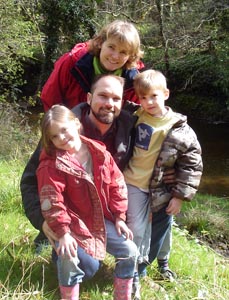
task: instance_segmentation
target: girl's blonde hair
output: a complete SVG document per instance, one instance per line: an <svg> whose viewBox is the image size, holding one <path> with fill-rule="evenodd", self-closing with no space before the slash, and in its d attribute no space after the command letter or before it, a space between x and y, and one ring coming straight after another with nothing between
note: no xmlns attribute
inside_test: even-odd
<svg viewBox="0 0 229 300"><path fill-rule="evenodd" d="M134 84L135 93L136 93L138 97L140 97L146 94L151 90L153 89L157 89L165 91L167 91L167 84L165 76L159 71L149 69L151 70L142 71L144 72L140 73L135 76L133 86Z"/></svg>
<svg viewBox="0 0 229 300"><path fill-rule="evenodd" d="M80 122L73 112L69 109L66 107L62 105L53 105L45 114L42 120L41 125L41 132L42 136L41 139L41 143L47 154L51 155L55 149L55 147L52 142L51 139L49 132L50 127L52 123L52 121L60 122L68 122L75 121L78 126L80 132Z"/></svg>
<svg viewBox="0 0 229 300"><path fill-rule="evenodd" d="M126 50L130 56L125 66L127 68L136 67L138 62L143 56L143 52L141 49L141 44L139 35L137 30L133 24L129 22L120 20L115 20L102 28L98 34L90 41L90 51L93 55L98 56L100 52L101 46L107 39L111 38L115 38L121 43L126 44Z"/></svg>

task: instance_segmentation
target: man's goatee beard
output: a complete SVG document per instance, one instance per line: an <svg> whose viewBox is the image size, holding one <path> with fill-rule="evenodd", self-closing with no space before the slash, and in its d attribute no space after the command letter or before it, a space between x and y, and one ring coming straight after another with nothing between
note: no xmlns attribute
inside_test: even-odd
<svg viewBox="0 0 229 300"><path fill-rule="evenodd" d="M115 118L114 114L112 118L104 116L104 117L99 114L100 113L95 113L91 108L91 111L93 115L96 119L97 120L102 123L105 124L109 124L113 123L113 122Z"/></svg>

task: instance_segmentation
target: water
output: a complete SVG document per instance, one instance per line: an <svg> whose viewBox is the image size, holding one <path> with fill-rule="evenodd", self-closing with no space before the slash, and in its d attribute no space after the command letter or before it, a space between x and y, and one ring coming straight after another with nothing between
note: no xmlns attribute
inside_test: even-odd
<svg viewBox="0 0 229 300"><path fill-rule="evenodd" d="M221 197L229 197L229 124L207 124L202 121L194 120L189 118L188 122L195 131L197 135L201 145L203 154L202 153L204 168L200 186L198 191L210 194Z"/></svg>

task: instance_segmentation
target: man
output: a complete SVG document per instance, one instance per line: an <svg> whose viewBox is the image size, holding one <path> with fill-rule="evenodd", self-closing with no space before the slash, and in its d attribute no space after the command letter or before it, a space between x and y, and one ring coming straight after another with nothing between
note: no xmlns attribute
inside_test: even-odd
<svg viewBox="0 0 229 300"><path fill-rule="evenodd" d="M81 133L90 138L102 141L113 156L118 166L122 170L128 161L132 153L133 131L135 119L131 114L124 110L121 110L122 106L122 97L124 82L124 78L112 75L106 75L98 78L96 84L92 85L92 90L87 97L87 103L82 103L72 109L81 122L83 130ZM49 229L44 221L40 208L40 203L37 190L36 170L39 164L40 144L39 144L26 166L22 176L20 185L22 197L22 200L26 215L33 226L41 232L35 240L35 244L38 244L44 237L43 232L50 241L56 238Z"/></svg>

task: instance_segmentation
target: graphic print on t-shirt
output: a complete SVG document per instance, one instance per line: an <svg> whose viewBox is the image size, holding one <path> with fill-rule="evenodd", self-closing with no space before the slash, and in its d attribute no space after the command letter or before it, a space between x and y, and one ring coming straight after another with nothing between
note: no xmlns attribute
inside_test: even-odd
<svg viewBox="0 0 229 300"><path fill-rule="evenodd" d="M147 150L148 150L152 134L153 134L154 130L152 127L146 124L142 123L141 123L137 125L136 130L136 135L135 146L142 149Z"/></svg>

